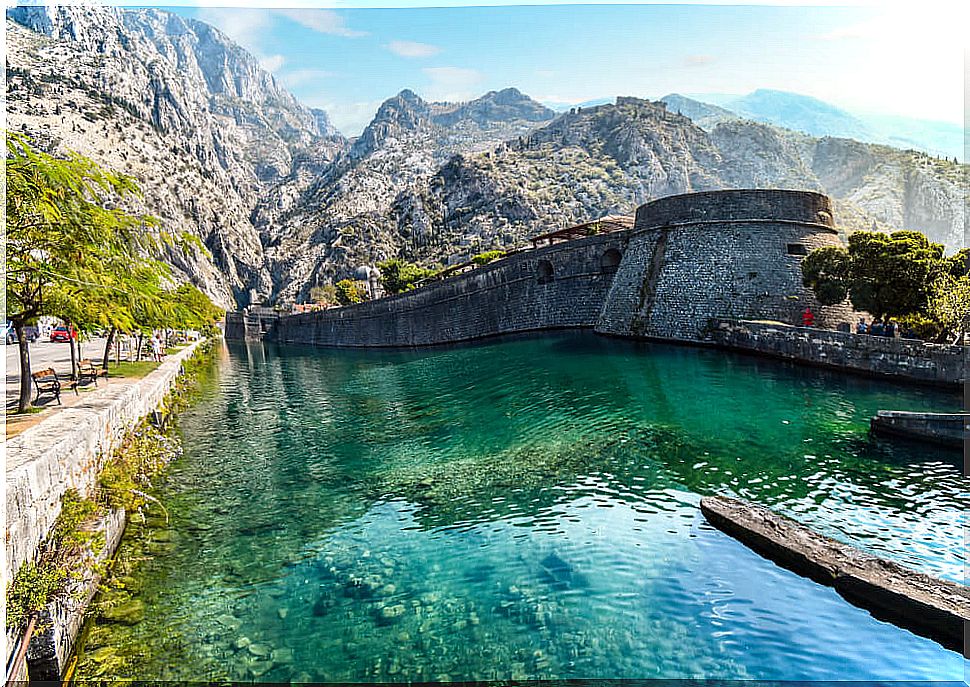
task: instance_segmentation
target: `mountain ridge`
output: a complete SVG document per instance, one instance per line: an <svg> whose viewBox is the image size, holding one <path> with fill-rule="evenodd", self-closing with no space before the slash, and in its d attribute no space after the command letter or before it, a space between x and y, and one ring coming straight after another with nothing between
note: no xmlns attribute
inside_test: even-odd
<svg viewBox="0 0 970 687"><path fill-rule="evenodd" d="M301 300L312 286L352 276L358 266L397 256L432 264L455 262L486 248L513 248L540 231L613 213L630 213L639 203L673 193L745 186L803 188L827 192L835 198L838 218L845 228L923 228L952 248L963 243L966 167L910 152L830 137L814 137L726 114L708 105L684 115L689 98L659 102L630 97L558 114L510 86L463 103L429 103L407 88L384 101L363 133L351 142L333 129L324 111L306 108L257 65L254 58L215 29L159 10L112 10L93 12L71 7L67 12L24 20L57 36L52 38L7 22L11 43L7 90L10 122L56 150L69 143L100 163L132 171L144 188L146 209L160 216L168 229L188 229L201 237L211 255L168 255L181 278L192 280L225 304Z"/></svg>

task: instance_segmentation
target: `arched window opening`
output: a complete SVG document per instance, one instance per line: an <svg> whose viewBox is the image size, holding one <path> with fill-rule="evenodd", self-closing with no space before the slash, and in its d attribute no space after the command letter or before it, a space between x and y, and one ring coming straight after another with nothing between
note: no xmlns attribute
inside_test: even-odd
<svg viewBox="0 0 970 687"><path fill-rule="evenodd" d="M547 260L539 260L537 268L537 280L540 284L552 282L554 278L554 270L551 262Z"/></svg>
<svg viewBox="0 0 970 687"><path fill-rule="evenodd" d="M602 272L612 272L617 270L621 261L622 256L619 250L612 248L604 252L600 260L600 267Z"/></svg>

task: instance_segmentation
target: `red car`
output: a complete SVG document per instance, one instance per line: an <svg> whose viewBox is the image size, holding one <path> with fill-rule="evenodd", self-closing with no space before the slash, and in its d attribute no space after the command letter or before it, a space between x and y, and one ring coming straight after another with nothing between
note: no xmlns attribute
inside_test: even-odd
<svg viewBox="0 0 970 687"><path fill-rule="evenodd" d="M50 336L50 342L67 342L72 338L76 340L77 338L77 330L71 326L70 331L67 326L57 326L52 329Z"/></svg>

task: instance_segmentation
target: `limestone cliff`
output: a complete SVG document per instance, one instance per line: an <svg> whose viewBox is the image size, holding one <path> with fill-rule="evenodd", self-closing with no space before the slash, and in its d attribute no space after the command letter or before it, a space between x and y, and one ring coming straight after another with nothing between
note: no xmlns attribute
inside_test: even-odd
<svg viewBox="0 0 970 687"><path fill-rule="evenodd" d="M667 104L632 98L558 115L513 88L492 92L467 103L430 103L407 89L384 102L360 137L349 142L330 125L324 112L304 107L248 54L213 27L159 10L124 10L100 7L18 8L9 10L7 92L8 125L56 152L71 148L138 178L146 194L141 209L160 217L166 230L197 233L209 251L168 255L180 278L194 281L222 304L302 300L313 285L351 276L359 265L398 255L433 265L461 260L485 249L522 246L531 235L612 213L629 213L642 203L660 196L709 189L759 187L819 190L831 195L843 230L915 228L953 249L963 246L968 167L918 153L837 138L820 138L730 116L729 112L671 96Z"/></svg>
<svg viewBox="0 0 970 687"><path fill-rule="evenodd" d="M318 114L300 104L257 65L256 60L211 26L160 11L61 6L57 7L19 7L8 11L7 34L7 115L9 128L30 133L42 146L56 153L72 148L105 165L134 175L146 194L141 209L159 217L167 231L187 231L199 236L211 254L171 252L168 256L180 279L192 280L224 306L263 299L273 290L260 238L249 218L265 191L293 169L296 160L327 161L346 146L346 141Z"/></svg>

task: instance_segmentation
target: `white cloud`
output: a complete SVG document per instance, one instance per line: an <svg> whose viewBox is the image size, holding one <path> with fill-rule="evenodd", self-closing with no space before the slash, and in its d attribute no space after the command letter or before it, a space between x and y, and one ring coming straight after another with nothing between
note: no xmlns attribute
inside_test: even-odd
<svg viewBox="0 0 970 687"><path fill-rule="evenodd" d="M483 75L476 70L451 66L426 68L421 70L430 80L430 84L426 92L429 100L448 101L459 101L470 100L478 95L474 90L484 79Z"/></svg>
<svg viewBox="0 0 970 687"><path fill-rule="evenodd" d="M285 56L276 53L275 55L261 56L258 59L261 68L269 72L274 73L281 69L285 63Z"/></svg>
<svg viewBox="0 0 970 687"><path fill-rule="evenodd" d="M386 49L400 56L408 58L421 58L433 56L439 53L442 50L437 46L419 42L394 40L384 46Z"/></svg>
<svg viewBox="0 0 970 687"><path fill-rule="evenodd" d="M289 9L285 10L277 10L277 13L314 31L325 34L351 38L369 35L366 32L354 30L346 26L343 17L332 10L324 9Z"/></svg>
<svg viewBox="0 0 970 687"><path fill-rule="evenodd" d="M201 21L213 25L243 47L253 52L259 52L262 38L272 25L272 18L269 12L260 9L220 8L208 8L200 10L198 17Z"/></svg>
<svg viewBox="0 0 970 687"><path fill-rule="evenodd" d="M294 89L307 85L311 85L317 81L335 76L335 73L327 70L319 69L297 69L280 73L278 76L288 88Z"/></svg>

